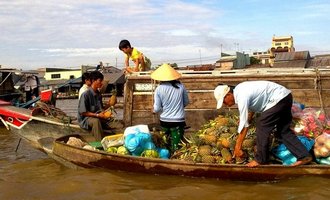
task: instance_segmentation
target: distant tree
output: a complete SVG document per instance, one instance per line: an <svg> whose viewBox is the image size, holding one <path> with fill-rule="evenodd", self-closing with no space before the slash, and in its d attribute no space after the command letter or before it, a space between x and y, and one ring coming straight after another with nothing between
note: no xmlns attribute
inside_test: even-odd
<svg viewBox="0 0 330 200"><path fill-rule="evenodd" d="M261 64L261 60L254 57L250 57L250 63L251 65L256 64Z"/></svg>

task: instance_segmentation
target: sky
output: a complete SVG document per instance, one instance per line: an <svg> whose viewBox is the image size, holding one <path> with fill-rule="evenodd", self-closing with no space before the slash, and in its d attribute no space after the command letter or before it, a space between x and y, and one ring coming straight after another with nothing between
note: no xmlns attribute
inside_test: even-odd
<svg viewBox="0 0 330 200"><path fill-rule="evenodd" d="M122 68L124 64L124 54L117 48L121 39L128 39L134 47L151 59L153 67L162 63L176 63L180 66L206 64L213 63L220 58L220 52L232 53L238 51L250 54L254 51L266 51L270 48L273 35L278 36L293 36L296 51L310 51L311 55L330 54L330 0L324 0L202 0L96 0L0 0L0 66L5 67L12 67L25 70L35 69L43 67L72 68L78 68L82 65L97 65L101 60L104 64Z"/></svg>

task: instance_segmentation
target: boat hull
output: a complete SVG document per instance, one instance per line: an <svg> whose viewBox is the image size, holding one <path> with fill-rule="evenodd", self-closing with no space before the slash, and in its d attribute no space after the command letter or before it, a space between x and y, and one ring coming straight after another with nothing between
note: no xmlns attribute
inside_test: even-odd
<svg viewBox="0 0 330 200"><path fill-rule="evenodd" d="M171 160L147 158L109 153L102 151L89 150L72 146L66 144L66 142L70 136L66 136L56 140L54 143L52 154L68 162L81 167L90 168L101 168L111 170L116 170L152 174L158 174L182 176L195 177L200 177L220 179L226 179L244 181L275 181L285 179L311 175L314 176L330 177L330 166L324 165L307 165L294 167L279 165L265 165L254 168L249 168L243 165L229 164L209 164L188 162L180 160ZM82 138L81 136L76 135L75 137Z"/></svg>

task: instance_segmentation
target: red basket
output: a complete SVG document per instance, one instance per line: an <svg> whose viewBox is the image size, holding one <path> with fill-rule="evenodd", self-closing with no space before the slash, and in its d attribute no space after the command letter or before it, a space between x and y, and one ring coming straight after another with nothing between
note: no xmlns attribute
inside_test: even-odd
<svg viewBox="0 0 330 200"><path fill-rule="evenodd" d="M50 89L46 90L44 90L40 92L40 97L41 101L47 102L51 100L52 94L52 90Z"/></svg>

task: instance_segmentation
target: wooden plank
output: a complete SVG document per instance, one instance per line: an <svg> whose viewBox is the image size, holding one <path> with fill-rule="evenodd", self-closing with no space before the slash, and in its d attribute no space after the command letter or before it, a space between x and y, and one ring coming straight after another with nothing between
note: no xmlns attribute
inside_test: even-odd
<svg viewBox="0 0 330 200"><path fill-rule="evenodd" d="M124 94L125 92L124 99L124 106L123 121L125 126L131 126L132 124L132 117L133 93L133 83L130 82L126 82L124 88Z"/></svg>
<svg viewBox="0 0 330 200"><path fill-rule="evenodd" d="M190 109L212 109L216 107L216 101L213 94L213 91L205 90L205 92L202 90L196 91L192 90L188 92L190 104L185 108ZM294 99L294 101L299 102L306 105L306 106L319 107L321 106L319 97L318 90L312 89L291 89ZM151 111L153 104L151 93L149 94L134 95L133 102L134 102L133 106L133 110L144 110ZM330 90L323 90L322 95L323 99L330 99ZM323 101L324 107L330 107L330 101Z"/></svg>
<svg viewBox="0 0 330 200"><path fill-rule="evenodd" d="M147 124L156 123L155 119L157 119L151 111L150 109L148 113L148 111L133 111L132 114L132 125L145 124ZM157 123L159 121L158 119Z"/></svg>
<svg viewBox="0 0 330 200"><path fill-rule="evenodd" d="M303 89L299 90L297 89L292 91L294 101L301 103L308 107L321 107L318 91L316 90L312 90L308 89L304 90ZM330 101L327 101L325 100L330 98L330 90L324 90L323 92L322 90L322 95L324 106L325 107L330 107Z"/></svg>

